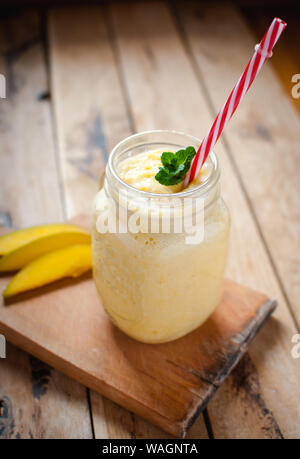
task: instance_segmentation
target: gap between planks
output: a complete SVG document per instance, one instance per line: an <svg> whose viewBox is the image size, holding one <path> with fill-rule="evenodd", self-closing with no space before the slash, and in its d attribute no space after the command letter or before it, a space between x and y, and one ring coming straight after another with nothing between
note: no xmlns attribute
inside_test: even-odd
<svg viewBox="0 0 300 459"><path fill-rule="evenodd" d="M53 134L54 150L55 162L58 180L59 188L60 198L62 209L63 216L64 220L67 220L66 200L63 185L62 187L63 180L58 153L59 143L58 134L57 132L55 115L52 102L51 85L50 56L49 37L48 31L47 10L43 9L39 12L40 20L41 34L44 54L44 58L46 70L47 81L47 85L49 93L52 128ZM88 407L92 438L95 439L95 434L92 411L90 393L90 389L86 387L86 396Z"/></svg>

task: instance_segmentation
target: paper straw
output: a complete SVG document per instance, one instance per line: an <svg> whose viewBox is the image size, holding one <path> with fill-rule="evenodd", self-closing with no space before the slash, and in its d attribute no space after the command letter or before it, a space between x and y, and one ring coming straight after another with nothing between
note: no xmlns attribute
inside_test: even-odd
<svg viewBox="0 0 300 459"><path fill-rule="evenodd" d="M250 87L253 81L259 72L266 59L272 57L272 50L287 24L279 18L274 18L268 30L260 43L255 46L255 52L237 83L231 93L223 107L219 113L207 135L202 142L193 161L192 165L189 171L186 175L183 182L183 189L187 186L200 171L211 150L214 146L219 138L225 127L235 111L243 97Z"/></svg>

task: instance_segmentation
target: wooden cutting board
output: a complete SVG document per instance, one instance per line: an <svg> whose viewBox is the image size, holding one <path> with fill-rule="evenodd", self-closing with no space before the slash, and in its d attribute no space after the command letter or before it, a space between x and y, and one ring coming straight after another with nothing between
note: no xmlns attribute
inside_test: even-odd
<svg viewBox="0 0 300 459"><path fill-rule="evenodd" d="M276 302L257 292L229 280L225 281L223 298L217 310L203 326L183 338L167 344L152 345L140 343L128 337L111 324L103 309L90 275L77 280L65 280L22 296L15 303L4 305L1 296L0 313L0 332L7 340L90 388L100 393L172 434L183 437L202 410L247 349L250 343L275 308ZM10 277L0 277L0 288L2 293Z"/></svg>

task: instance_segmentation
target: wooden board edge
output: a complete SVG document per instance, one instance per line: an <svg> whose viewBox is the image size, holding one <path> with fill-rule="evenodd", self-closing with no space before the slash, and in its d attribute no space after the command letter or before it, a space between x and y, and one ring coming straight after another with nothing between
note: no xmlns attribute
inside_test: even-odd
<svg viewBox="0 0 300 459"><path fill-rule="evenodd" d="M180 422L170 422L167 418L163 417L158 413L151 412L153 418L147 417L147 408L138 401L131 399L125 394L121 393L118 389L113 388L91 376L88 377L81 369L61 358L60 357L59 364L54 364L56 359L52 352L45 348L41 348L36 351L33 341L26 336L22 335L22 346L15 332L8 326L0 324L0 333L3 333L7 340L13 344L31 354L80 383L112 400L116 403L133 412L153 423L154 418L156 425L172 435L178 436L183 439L192 425L204 409L211 398L245 353L254 338L263 326L276 307L277 302L269 298L258 310L254 318L250 320L246 328L243 332L243 337L241 345L238 350L230 359L221 378L219 374L217 383L208 384L207 394L204 400L198 396L192 411Z"/></svg>
<svg viewBox="0 0 300 459"><path fill-rule="evenodd" d="M57 355L45 347L41 347L36 350L35 342L27 336L16 332L9 326L0 322L0 334L4 335L6 340L12 344L49 365L51 367L92 390L111 400L126 409L136 414L159 427L166 432L172 435L178 435L182 436L175 423L170 424L169 420L158 413L151 411L152 417L147 416L148 407L144 406L140 401L128 397L128 394L121 392L117 389L107 385L106 381L101 381L95 377L86 374L82 369L60 357L57 361Z"/></svg>
<svg viewBox="0 0 300 459"><path fill-rule="evenodd" d="M206 408L209 401L221 386L224 381L245 354L253 340L263 327L277 306L277 301L274 299L268 298L261 306L258 310L254 318L249 321L248 326L243 330L244 339L239 348L231 357L231 358L222 377L216 381L210 382L207 394L204 400L196 401L194 408L182 421L179 426L179 432L181 437L184 439L188 431L202 412Z"/></svg>

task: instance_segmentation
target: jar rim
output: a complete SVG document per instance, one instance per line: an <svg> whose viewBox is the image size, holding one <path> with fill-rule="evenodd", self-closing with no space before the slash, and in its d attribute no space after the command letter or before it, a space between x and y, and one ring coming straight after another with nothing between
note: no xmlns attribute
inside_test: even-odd
<svg viewBox="0 0 300 459"><path fill-rule="evenodd" d="M152 198L165 197L163 198L174 197L182 198L189 197L196 193L206 193L217 184L220 176L220 169L219 162L213 151L211 151L209 156L212 164L212 171L206 180L196 187L176 193L157 193L140 190L124 182L118 175L114 165L114 156L120 149L124 145L130 140L134 139L138 139L150 134L173 134L187 138L200 145L202 141L196 137L180 131L172 130L150 130L136 133L127 137L121 141L114 147L109 156L107 166L114 179L124 188L144 198L147 197ZM151 140L147 143L151 144Z"/></svg>

